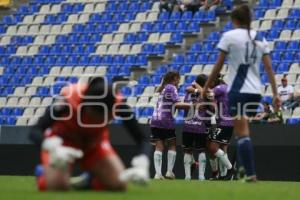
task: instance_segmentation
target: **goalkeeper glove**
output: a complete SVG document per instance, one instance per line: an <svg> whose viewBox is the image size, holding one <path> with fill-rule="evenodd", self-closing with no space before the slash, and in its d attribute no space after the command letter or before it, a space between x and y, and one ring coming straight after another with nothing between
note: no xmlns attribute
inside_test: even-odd
<svg viewBox="0 0 300 200"><path fill-rule="evenodd" d="M138 155L133 158L131 162L132 167L125 170L120 174L120 180L126 182L132 182L139 185L146 185L149 181L150 177L149 176L149 158L145 155Z"/></svg>
<svg viewBox="0 0 300 200"><path fill-rule="evenodd" d="M46 138L43 143L42 145L42 149L49 152L49 164L54 167L57 168L62 169L66 169L68 165L68 164L72 164L75 160L83 157L83 152L80 150L70 147L63 146L63 141L60 137L54 136L55 137Z"/></svg>

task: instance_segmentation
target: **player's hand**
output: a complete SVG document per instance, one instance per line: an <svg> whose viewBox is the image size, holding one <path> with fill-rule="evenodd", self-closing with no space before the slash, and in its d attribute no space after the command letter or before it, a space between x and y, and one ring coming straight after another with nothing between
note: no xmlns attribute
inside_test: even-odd
<svg viewBox="0 0 300 200"><path fill-rule="evenodd" d="M49 164L54 167L57 168L64 169L69 165L67 164L71 164L77 159L82 158L83 154L83 152L82 151L71 147L67 147L62 145L63 141L60 137L54 136L55 137L46 138L43 143L41 148L49 153Z"/></svg>
<svg viewBox="0 0 300 200"><path fill-rule="evenodd" d="M120 179L125 182L131 182L140 185L145 185L149 182L150 178L149 173L149 158L145 155L140 155L134 157L131 162L132 166L132 167L125 170L120 174Z"/></svg>

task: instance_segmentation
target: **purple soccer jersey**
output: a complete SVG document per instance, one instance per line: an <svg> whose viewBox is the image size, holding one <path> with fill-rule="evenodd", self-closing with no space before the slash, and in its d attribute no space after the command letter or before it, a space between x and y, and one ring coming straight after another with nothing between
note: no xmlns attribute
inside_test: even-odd
<svg viewBox="0 0 300 200"><path fill-rule="evenodd" d="M173 85L171 84L167 84L164 88L160 95L155 109L151 120L151 127L161 128L168 129L173 129L175 128L172 108L175 103L180 102L180 97L179 97L177 88Z"/></svg>
<svg viewBox="0 0 300 200"><path fill-rule="evenodd" d="M229 103L227 91L227 86L226 84L222 84L217 86L213 89L214 95L215 93L215 98L217 102L218 108L217 124L220 126L233 126L233 122L229 113Z"/></svg>
<svg viewBox="0 0 300 200"><path fill-rule="evenodd" d="M184 122L183 128L183 132L195 133L204 134L206 131L206 126L203 119L206 117L206 109L202 108L198 109L200 110L194 111L189 111ZM203 102L199 96L199 94L195 94L187 93L185 96L184 102L191 103L196 104L194 103L199 103Z"/></svg>

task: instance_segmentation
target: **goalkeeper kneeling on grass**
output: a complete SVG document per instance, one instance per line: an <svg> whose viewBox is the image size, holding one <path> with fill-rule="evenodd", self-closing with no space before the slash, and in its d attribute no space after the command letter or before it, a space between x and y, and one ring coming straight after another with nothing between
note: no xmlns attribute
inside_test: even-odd
<svg viewBox="0 0 300 200"><path fill-rule="evenodd" d="M31 140L41 147L41 164L36 170L38 190L65 190L73 188L78 189L109 190L121 191L126 190L128 181L140 184L146 184L149 179L149 161L148 156L150 148L148 138L143 131L140 130L136 121L133 117L130 107L123 103L119 94L114 94L112 87L108 86L104 80L98 77L91 80L89 84L76 84L68 86L62 89L61 97L56 99L55 103L48 108L45 113L32 128L30 135ZM115 116L123 117L124 125L138 144L139 152L132 160L132 164L131 168L125 169L121 160L112 147L109 139L108 122ZM72 169L75 163L79 164L81 168L85 173L78 177L71 177Z"/></svg>

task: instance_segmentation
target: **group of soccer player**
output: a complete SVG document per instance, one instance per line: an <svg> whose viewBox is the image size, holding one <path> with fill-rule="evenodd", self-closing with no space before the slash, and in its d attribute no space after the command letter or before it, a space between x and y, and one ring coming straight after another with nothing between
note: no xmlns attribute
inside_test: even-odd
<svg viewBox="0 0 300 200"><path fill-rule="evenodd" d="M227 173L229 169L230 179L233 170L227 154L227 147L233 132L236 137L238 171L240 176L246 174L246 182L256 182L257 180L255 169L253 148L250 136L248 118L255 115L257 109L260 104L261 96L261 83L259 71L260 62L262 61L269 78L272 89L274 107L279 108L281 103L278 95L273 71L269 54L270 52L267 41L259 36L257 32L251 29L251 9L246 5L242 5L235 8L231 14L231 19L235 29L224 33L217 47L220 51L217 61L207 81L205 75L199 75L192 85L186 89L185 102L180 102L177 89L179 81L179 74L175 72L170 72L166 74L161 86L158 90L160 96L151 123L152 139L155 145L154 160L155 172L156 170L155 179L163 179L161 170L162 162L162 155L164 144L167 141L169 145L168 156L167 154L168 165L165 177L171 179L175 177L174 173L172 172L176 156L176 137L174 125L173 114L173 109L186 109L187 116L184 121L183 132L183 141L185 177L187 180L191 180L191 166L194 163L193 150L197 151L199 167L199 180L205 180L204 174L206 163L206 158L205 149L209 153L211 166L213 173L213 178L215 178L220 170L219 179L228 179ZM227 86L223 81L218 78L225 61L226 56L228 61L229 70ZM204 119L208 111L216 113L208 121ZM212 105L215 101L216 106Z"/></svg>
<svg viewBox="0 0 300 200"><path fill-rule="evenodd" d="M232 178L227 176L227 170L232 170L232 165L229 160L227 154L227 147L233 132L233 122L230 118L228 105L227 86L223 80L219 77L213 84L210 91L202 98L201 93L207 80L207 76L203 74L198 75L196 79L190 86L186 88L186 94L182 104L177 90L180 77L179 73L171 71L165 75L161 85L158 90L160 94L157 105L151 120L152 141L155 145L154 159L155 173L154 179L165 179L161 172L162 164L162 155L166 142L169 147L167 155L167 170L165 178L174 180L175 176L173 170L176 158L176 139L174 119L174 108L185 110L182 138L183 144L184 156L183 161L185 173L185 179L190 181L192 176L191 171L193 165L198 167L199 180L205 180L206 158L206 151L209 155L213 173L213 179L225 179ZM197 155L198 162L195 161L194 154ZM220 167L220 176L217 175Z"/></svg>
<svg viewBox="0 0 300 200"><path fill-rule="evenodd" d="M178 87L180 76L178 72L168 72L163 78L161 85L157 91L160 95L158 102L151 121L152 142L155 146L154 157L155 179L164 179L161 171L162 163L162 155L166 143L168 143L167 170L165 177L171 179L175 178L173 171L176 158L176 138L173 114L173 109L185 109L185 119L183 129L183 139L185 178L191 180L191 169L195 162L194 155L198 156L199 170L199 179L204 180L206 158L208 154L213 173L213 178L225 179L231 174L233 167L228 158L227 147L232 134L236 135L237 157L240 174L245 173L247 182L256 182L256 177L253 150L248 122L248 116L254 115L261 98L260 91L261 85L259 71L260 62L262 59L272 87L274 106L279 107L281 102L278 96L267 43L264 38L260 38L256 31L250 29L251 19L250 9L246 4L232 10L231 16L235 29L224 33L217 47L221 50L210 77L200 74L192 84L186 88L185 101L181 102L178 93ZM139 128L136 119L132 117L132 110L122 99L120 94L116 92L100 78L94 78L89 83L70 85L62 90L61 97L56 99L54 104L50 106L32 129L30 136L31 140L41 148L41 165L36 169L37 185L40 190L66 190L71 188L80 189L109 190L125 190L129 181L144 185L149 179L149 164L150 142L146 134ZM125 169L121 160L110 144L107 122L117 116L123 118L125 126L138 145L138 153L132 158L131 167ZM228 58L229 76L227 84L222 81L219 75L226 57ZM71 177L75 162L79 164L84 173L77 177Z"/></svg>

